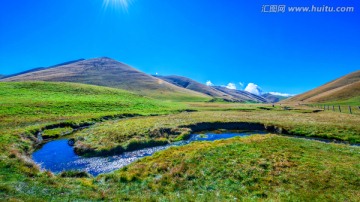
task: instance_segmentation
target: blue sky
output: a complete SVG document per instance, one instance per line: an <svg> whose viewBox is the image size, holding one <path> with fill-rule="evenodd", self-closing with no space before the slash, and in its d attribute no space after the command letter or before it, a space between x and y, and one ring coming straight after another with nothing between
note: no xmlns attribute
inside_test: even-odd
<svg viewBox="0 0 360 202"><path fill-rule="evenodd" d="M240 89L239 81L246 84L251 82L257 84L264 90L297 94L311 89L338 77L360 69L360 5L358 1L350 0L314 0L290 1L280 0L253 0L249 1L235 0L220 1L216 0L133 0L127 9L119 8L110 4L106 9L103 0L63 0L59 1L39 0L34 1L18 0L16 1L2 1L0 8L0 74L10 74L41 66L48 66L80 58L91 58L107 56L126 63L147 73L166 75L172 74L186 76L204 83L209 80L216 85L226 85L231 82ZM261 13L262 5L274 5L283 4L289 6L320 6L324 5L335 6L355 6L355 13Z"/></svg>

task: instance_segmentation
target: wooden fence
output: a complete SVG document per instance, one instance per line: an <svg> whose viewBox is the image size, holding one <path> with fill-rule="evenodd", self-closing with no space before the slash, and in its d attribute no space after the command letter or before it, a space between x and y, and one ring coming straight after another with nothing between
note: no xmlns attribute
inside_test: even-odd
<svg viewBox="0 0 360 202"><path fill-rule="evenodd" d="M306 106L314 108L321 109L325 111L331 111L343 113L356 114L360 115L360 106L350 106L340 105L336 105L312 104L305 104Z"/></svg>

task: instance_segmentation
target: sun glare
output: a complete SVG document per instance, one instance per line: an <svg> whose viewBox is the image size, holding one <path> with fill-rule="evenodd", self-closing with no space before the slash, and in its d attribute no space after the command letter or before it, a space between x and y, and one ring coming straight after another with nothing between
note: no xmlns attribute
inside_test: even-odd
<svg viewBox="0 0 360 202"><path fill-rule="evenodd" d="M129 6L132 2L132 0L104 0L104 3L103 4L105 8L111 7L114 8L122 8L122 9L127 11Z"/></svg>

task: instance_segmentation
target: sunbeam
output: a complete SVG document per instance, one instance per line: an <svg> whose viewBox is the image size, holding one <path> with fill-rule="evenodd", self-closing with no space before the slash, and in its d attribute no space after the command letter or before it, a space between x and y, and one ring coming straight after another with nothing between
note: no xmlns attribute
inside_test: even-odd
<svg viewBox="0 0 360 202"><path fill-rule="evenodd" d="M129 6L132 2L132 0L104 0L103 4L105 8L105 9L109 7L116 8L122 8L122 9L127 11Z"/></svg>

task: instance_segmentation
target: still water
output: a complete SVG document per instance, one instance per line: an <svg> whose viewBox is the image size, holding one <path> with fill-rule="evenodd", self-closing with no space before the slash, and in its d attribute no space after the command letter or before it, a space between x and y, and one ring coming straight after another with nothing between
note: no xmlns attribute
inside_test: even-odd
<svg viewBox="0 0 360 202"><path fill-rule="evenodd" d="M266 134L262 131L234 132L229 132L217 133L208 132L204 134L192 134L188 140L176 142L168 145L148 148L138 150L108 157L93 157L87 158L79 156L74 152L73 147L69 146L67 139L56 140L49 142L44 145L32 155L33 160L44 170L49 170L55 173L57 173L68 170L77 170L86 171L95 176L103 173L107 173L116 170L125 166L143 157L149 156L158 151L164 150L172 146L179 146L188 144L195 141L211 141L236 137L244 137L256 134Z"/></svg>

